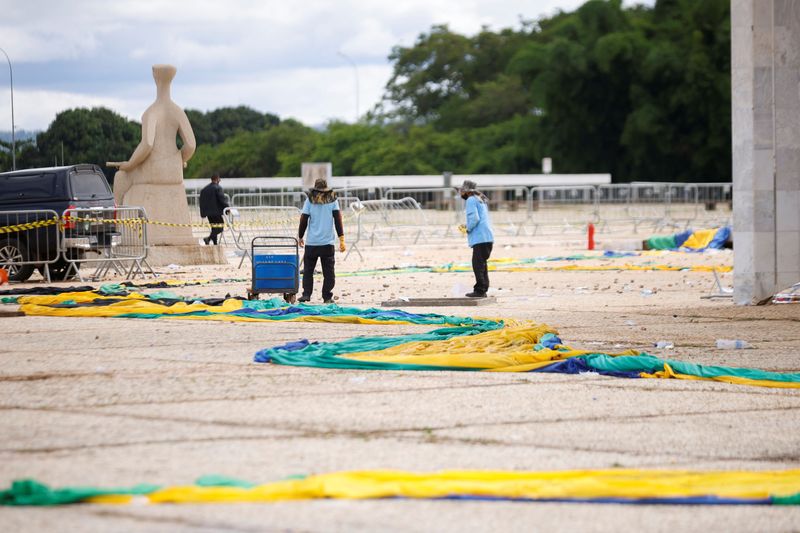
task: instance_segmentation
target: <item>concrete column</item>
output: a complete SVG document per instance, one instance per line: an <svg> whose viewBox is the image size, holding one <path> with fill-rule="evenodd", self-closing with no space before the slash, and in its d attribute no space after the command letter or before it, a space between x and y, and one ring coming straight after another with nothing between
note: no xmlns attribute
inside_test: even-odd
<svg viewBox="0 0 800 533"><path fill-rule="evenodd" d="M734 301L739 304L754 304L767 298L779 290L800 281L800 0L731 0L732 51L731 80L732 90L732 139L734 234Z"/></svg>

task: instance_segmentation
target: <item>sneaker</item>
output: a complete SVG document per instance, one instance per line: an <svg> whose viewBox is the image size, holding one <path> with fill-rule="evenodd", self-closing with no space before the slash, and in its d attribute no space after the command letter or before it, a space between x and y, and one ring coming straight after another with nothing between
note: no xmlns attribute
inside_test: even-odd
<svg viewBox="0 0 800 533"><path fill-rule="evenodd" d="M329 298L331 299L325 299L324 302L326 304L331 304L335 303L333 298Z"/></svg>
<svg viewBox="0 0 800 533"><path fill-rule="evenodd" d="M298 302L304 303L310 301L310 296L306 296L304 295L298 298Z"/></svg>
<svg viewBox="0 0 800 533"><path fill-rule="evenodd" d="M205 245L209 245L210 239L211 238L207 237L202 239L205 244Z"/></svg>
<svg viewBox="0 0 800 533"><path fill-rule="evenodd" d="M465 295L466 297L473 298L484 298L486 297L486 293L476 292L470 292Z"/></svg>

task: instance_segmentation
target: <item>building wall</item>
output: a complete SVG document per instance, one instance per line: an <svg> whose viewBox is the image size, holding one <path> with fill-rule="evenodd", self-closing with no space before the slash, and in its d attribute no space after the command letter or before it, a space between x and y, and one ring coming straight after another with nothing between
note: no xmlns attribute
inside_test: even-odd
<svg viewBox="0 0 800 533"><path fill-rule="evenodd" d="M732 89L734 220L734 302L741 304L754 304L766 299L779 290L800 281L800 0L731 0Z"/></svg>

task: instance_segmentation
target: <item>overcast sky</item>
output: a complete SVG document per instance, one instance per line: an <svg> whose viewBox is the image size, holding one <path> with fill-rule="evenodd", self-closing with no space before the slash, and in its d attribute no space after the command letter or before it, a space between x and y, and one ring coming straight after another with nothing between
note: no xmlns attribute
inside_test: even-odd
<svg viewBox="0 0 800 533"><path fill-rule="evenodd" d="M560 10L569 11L584 3L580 0L95 0L0 0L0 46L9 54L13 68L15 123L18 129L45 129L60 110L76 107L105 106L136 120L154 99L155 89L150 68L155 63L171 63L178 68L172 91L173 100L183 107L208 111L219 107L244 105L285 118L293 117L309 125L318 125L334 118L352 121L356 116L356 71L340 52L357 65L359 88L359 111L362 115L379 100L392 71L387 59L393 45L411 46L417 37L435 24L448 24L451 30L471 36L484 25L494 29L519 26L520 17L533 20ZM12 129L8 65L0 53L0 131Z"/></svg>

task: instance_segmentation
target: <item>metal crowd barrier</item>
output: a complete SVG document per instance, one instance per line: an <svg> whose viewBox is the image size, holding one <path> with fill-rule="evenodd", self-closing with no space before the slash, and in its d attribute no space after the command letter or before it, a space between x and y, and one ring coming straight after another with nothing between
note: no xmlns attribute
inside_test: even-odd
<svg viewBox="0 0 800 533"><path fill-rule="evenodd" d="M147 215L142 207L122 206L112 208L73 208L65 210L63 214L60 234L60 248L61 256L66 267L65 278L73 274L86 281L80 270L83 265L91 265L96 268L89 279L98 280L112 270L126 279L132 279L138 275L145 276L145 269L155 276L154 272L146 262L147 250Z"/></svg>
<svg viewBox="0 0 800 533"><path fill-rule="evenodd" d="M594 186L555 186L549 187L532 187L530 197L530 224L533 229L532 234L549 229L557 229L561 232L577 231L584 232L588 224L596 222L596 190Z"/></svg>
<svg viewBox="0 0 800 533"><path fill-rule="evenodd" d="M52 210L21 210L0 212L0 267L5 268L13 279L27 279L35 268L39 268L45 279L50 282L52 272L58 278L59 260L60 254L58 222L59 214Z"/></svg>
<svg viewBox="0 0 800 533"><path fill-rule="evenodd" d="M299 208L291 206L280 207L274 206L266 206L262 207L234 207L226 208L223 216L233 244L242 255L238 268L240 269L246 257L252 261L250 255L250 248L253 238L260 236L287 236L292 237L296 236L301 212Z"/></svg>
<svg viewBox="0 0 800 533"><path fill-rule="evenodd" d="M363 209L359 197L349 196L338 197L340 210L347 242L348 240L347 251L343 259L345 261L354 250L363 262L363 256L359 248L359 244L362 236L361 223L361 219L360 215Z"/></svg>
<svg viewBox="0 0 800 533"><path fill-rule="evenodd" d="M430 228L425 213L417 201L409 196L399 199L389 199L365 200L360 202L359 227L359 232L364 232L364 236L369 239L371 245L384 239L411 240L415 245L425 234L425 230Z"/></svg>
<svg viewBox="0 0 800 533"><path fill-rule="evenodd" d="M268 206L273 207L301 207L307 198L307 194L301 190L294 192L269 192L247 193L238 193L233 195L231 203L231 207L264 207Z"/></svg>
<svg viewBox="0 0 800 533"><path fill-rule="evenodd" d="M698 220L708 226L712 226L731 225L732 221L733 208L732 203L732 196L733 190L732 183L697 183L693 185L697 191L698 213Z"/></svg>
<svg viewBox="0 0 800 533"><path fill-rule="evenodd" d="M711 226L731 224L732 183L689 183L635 182L594 186L504 187L479 187L489 200L489 206L496 229L515 235L538 233L548 229L560 232L582 231L589 222L597 224L600 232L639 230L643 226L657 232L667 227L677 229L699 224ZM407 188L384 189L380 199L356 200L361 207L358 217L342 202L349 195L345 194L339 200L343 215L352 217L361 226L356 236L373 243L386 239L410 238L414 243L429 237L459 237L455 227L463 221L464 203L455 187ZM233 207L301 206L306 194L296 191L234 193ZM190 194L190 206L194 202Z"/></svg>
<svg viewBox="0 0 800 533"><path fill-rule="evenodd" d="M521 234L530 217L530 209L531 189L524 187L509 187L491 186L477 189L487 198L490 215L496 231L503 230L508 234L517 235ZM463 223L465 202L459 197L460 211L457 215L458 223Z"/></svg>

